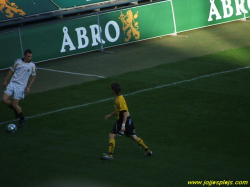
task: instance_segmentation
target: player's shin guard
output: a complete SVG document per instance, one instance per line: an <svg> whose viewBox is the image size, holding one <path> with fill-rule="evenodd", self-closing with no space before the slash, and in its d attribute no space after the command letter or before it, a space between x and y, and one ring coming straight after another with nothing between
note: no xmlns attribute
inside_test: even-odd
<svg viewBox="0 0 250 187"><path fill-rule="evenodd" d="M113 157L114 150L115 146L115 139L109 139L109 156L112 157Z"/></svg>
<svg viewBox="0 0 250 187"><path fill-rule="evenodd" d="M144 149L147 150L148 148L144 142L141 138L138 138L136 141L139 145L140 146Z"/></svg>

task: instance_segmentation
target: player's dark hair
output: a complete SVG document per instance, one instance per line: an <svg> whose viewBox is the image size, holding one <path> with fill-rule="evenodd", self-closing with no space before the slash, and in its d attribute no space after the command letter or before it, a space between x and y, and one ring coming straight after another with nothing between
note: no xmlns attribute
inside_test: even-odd
<svg viewBox="0 0 250 187"><path fill-rule="evenodd" d="M30 49L26 49L28 50L25 50L24 55L28 54L26 53L32 54L32 51Z"/></svg>
<svg viewBox="0 0 250 187"><path fill-rule="evenodd" d="M111 83L111 89L114 90L115 94L117 95L121 95L121 88L119 83L115 82L113 83Z"/></svg>

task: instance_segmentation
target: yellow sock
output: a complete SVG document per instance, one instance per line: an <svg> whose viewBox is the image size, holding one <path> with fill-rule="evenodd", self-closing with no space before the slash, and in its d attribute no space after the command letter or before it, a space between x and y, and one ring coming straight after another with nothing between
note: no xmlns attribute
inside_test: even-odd
<svg viewBox="0 0 250 187"><path fill-rule="evenodd" d="M144 149L147 150L148 148L144 142L141 138L139 138L135 141Z"/></svg>
<svg viewBox="0 0 250 187"><path fill-rule="evenodd" d="M109 139L109 156L112 157L113 157L114 150L115 146L115 139Z"/></svg>

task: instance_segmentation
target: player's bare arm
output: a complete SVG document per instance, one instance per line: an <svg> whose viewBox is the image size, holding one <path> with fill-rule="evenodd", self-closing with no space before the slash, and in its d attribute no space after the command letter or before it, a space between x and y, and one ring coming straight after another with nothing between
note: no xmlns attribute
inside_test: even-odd
<svg viewBox="0 0 250 187"><path fill-rule="evenodd" d="M107 120L111 117L117 113L115 111L110 114L111 115L106 115L105 118Z"/></svg>
<svg viewBox="0 0 250 187"><path fill-rule="evenodd" d="M29 92L31 87L35 80L36 76L32 76L28 85L26 89L26 93L28 93Z"/></svg>
<svg viewBox="0 0 250 187"><path fill-rule="evenodd" d="M124 133L125 129L125 125L127 120L128 112L126 111L124 112L123 113L123 121L121 131L123 131Z"/></svg>
<svg viewBox="0 0 250 187"><path fill-rule="evenodd" d="M3 86L6 87L7 87L9 78L13 75L13 71L11 70L9 70L4 81Z"/></svg>

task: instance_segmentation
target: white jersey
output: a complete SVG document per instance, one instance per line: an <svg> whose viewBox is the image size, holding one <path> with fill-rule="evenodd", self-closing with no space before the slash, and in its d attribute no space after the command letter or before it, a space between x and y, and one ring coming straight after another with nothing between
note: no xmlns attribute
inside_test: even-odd
<svg viewBox="0 0 250 187"><path fill-rule="evenodd" d="M10 82L18 84L22 87L25 88L27 85L30 75L33 76L37 75L36 74L36 67L34 63L32 61L28 63L23 62L23 60L21 59L17 59L14 64L14 65L9 68L14 72L14 73L10 81Z"/></svg>

